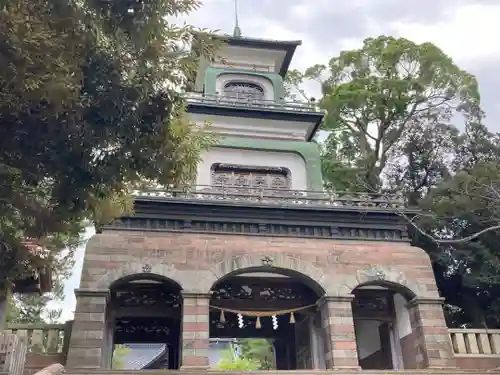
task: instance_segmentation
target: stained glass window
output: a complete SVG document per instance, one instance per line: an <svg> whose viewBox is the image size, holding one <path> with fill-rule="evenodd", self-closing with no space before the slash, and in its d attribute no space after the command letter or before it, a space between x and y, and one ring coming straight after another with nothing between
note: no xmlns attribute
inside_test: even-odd
<svg viewBox="0 0 500 375"><path fill-rule="evenodd" d="M224 88L224 96L244 100L264 100L264 91L262 87L256 84L245 82L232 81L226 84Z"/></svg>

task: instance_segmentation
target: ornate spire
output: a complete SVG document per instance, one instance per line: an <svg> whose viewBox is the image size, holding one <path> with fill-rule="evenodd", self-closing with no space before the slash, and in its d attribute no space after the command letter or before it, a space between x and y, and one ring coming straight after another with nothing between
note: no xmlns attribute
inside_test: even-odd
<svg viewBox="0 0 500 375"><path fill-rule="evenodd" d="M233 37L237 37L237 38L241 37L241 30L239 26L238 17L238 6L237 1L239 0L234 0L235 18L235 26L233 32Z"/></svg>

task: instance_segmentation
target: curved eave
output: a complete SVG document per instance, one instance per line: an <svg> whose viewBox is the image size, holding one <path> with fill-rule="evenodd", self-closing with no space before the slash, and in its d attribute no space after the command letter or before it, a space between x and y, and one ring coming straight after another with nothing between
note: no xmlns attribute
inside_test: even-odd
<svg viewBox="0 0 500 375"><path fill-rule="evenodd" d="M285 51L285 56L278 73L284 78L288 71L292 59L298 46L302 45L302 41L298 40L292 41L282 41L244 37L236 37L228 35L222 35L212 34L211 37L225 42L231 46L262 49L281 51ZM195 39L197 35L195 32Z"/></svg>
<svg viewBox="0 0 500 375"><path fill-rule="evenodd" d="M263 107L237 107L206 103L188 103L188 112L199 114L214 115L232 117L254 118L271 120L305 122L314 124L309 132L306 139L308 142L312 140L317 132L324 116L323 112L309 111L297 111L282 109L271 109Z"/></svg>

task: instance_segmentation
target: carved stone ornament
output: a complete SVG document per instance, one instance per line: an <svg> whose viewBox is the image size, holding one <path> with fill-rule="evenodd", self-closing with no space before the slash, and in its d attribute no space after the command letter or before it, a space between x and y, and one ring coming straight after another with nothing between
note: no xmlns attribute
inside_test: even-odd
<svg viewBox="0 0 500 375"><path fill-rule="evenodd" d="M273 259L269 258L271 257L266 256L264 257L263 257L261 261L263 266L272 267L273 265Z"/></svg>
<svg viewBox="0 0 500 375"><path fill-rule="evenodd" d="M362 271L362 273L366 275L370 280L383 280L387 277L386 276L385 272L381 266L377 265L373 265L368 268Z"/></svg>

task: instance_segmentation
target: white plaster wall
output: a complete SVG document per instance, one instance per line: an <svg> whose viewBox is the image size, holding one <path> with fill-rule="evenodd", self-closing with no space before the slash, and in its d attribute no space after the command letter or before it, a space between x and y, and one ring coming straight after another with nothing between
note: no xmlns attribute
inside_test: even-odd
<svg viewBox="0 0 500 375"><path fill-rule="evenodd" d="M376 352L380 350L381 346L379 328L380 322L373 320L356 320L356 340L358 348L359 358L363 359Z"/></svg>
<svg viewBox="0 0 500 375"><path fill-rule="evenodd" d="M226 135L280 139L298 140L305 141L315 125L314 122L285 121L256 118L236 117L211 115L191 113L190 117L192 121L196 122L198 126L203 127L206 123L210 124L210 130L216 133Z"/></svg>
<svg viewBox="0 0 500 375"><path fill-rule="evenodd" d="M394 295L394 304L396 316L396 323L397 331L399 338L403 338L412 332L411 324L410 319L409 312L406 306L407 300L400 294L398 293Z"/></svg>
<svg viewBox="0 0 500 375"><path fill-rule="evenodd" d="M250 74L236 74L226 73L218 76L216 82L216 91L220 94L222 94L226 84L232 81L245 82L252 83L257 85L261 87L264 91L264 99L272 101L274 100L274 88L270 80L266 79L265 77L257 76Z"/></svg>
<svg viewBox="0 0 500 375"><path fill-rule="evenodd" d="M242 47L228 46L222 50L220 54L221 59L225 64L226 66L231 65L238 68L238 64L248 67L250 65L255 65L268 67L269 70L274 71L277 69L278 61L280 64L284 57L285 53L284 51L276 51Z"/></svg>
<svg viewBox="0 0 500 375"><path fill-rule="evenodd" d="M211 166L215 163L224 163L249 166L280 167L288 168L291 173L292 190L307 190L307 176L305 163L301 156L295 153L275 152L252 150L246 150L226 148L220 148L214 147L202 155L202 162L198 164L197 185L211 185ZM257 145L259 140L256 140Z"/></svg>

